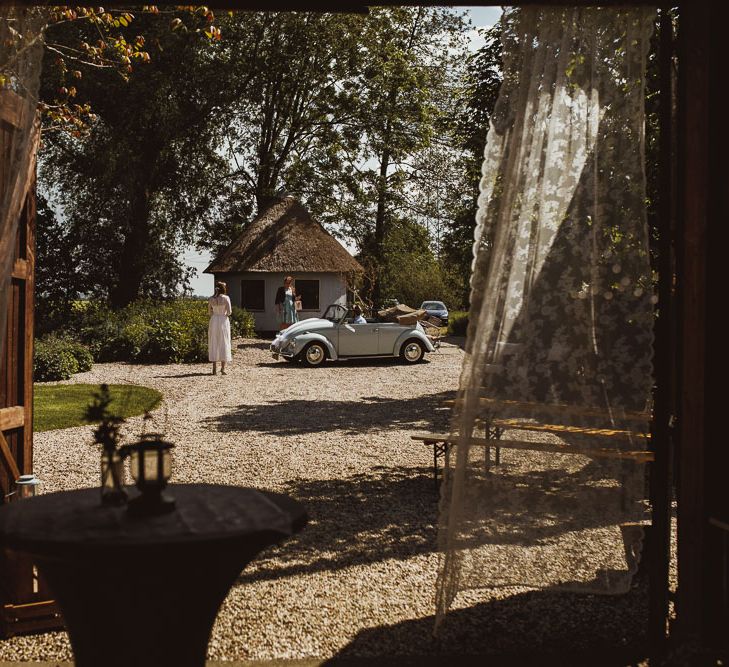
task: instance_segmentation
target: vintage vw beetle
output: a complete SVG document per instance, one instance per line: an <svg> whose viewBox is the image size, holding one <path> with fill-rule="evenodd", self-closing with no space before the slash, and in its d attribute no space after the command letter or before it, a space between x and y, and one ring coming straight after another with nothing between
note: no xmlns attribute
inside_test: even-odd
<svg viewBox="0 0 729 667"><path fill-rule="evenodd" d="M301 361L311 367L321 366L327 358L331 360L368 357L400 357L405 363L416 363L422 360L425 352L433 352L435 348L420 324L402 325L395 322L381 322L370 320L365 324L352 324L353 312L340 304L331 304L322 317L303 320L292 325L278 334L270 346L274 359L281 357L288 361Z"/></svg>

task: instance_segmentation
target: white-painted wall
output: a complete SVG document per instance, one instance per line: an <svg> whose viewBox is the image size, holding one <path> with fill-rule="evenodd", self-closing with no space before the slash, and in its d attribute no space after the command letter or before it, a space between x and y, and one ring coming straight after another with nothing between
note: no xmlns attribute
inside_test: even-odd
<svg viewBox="0 0 729 667"><path fill-rule="evenodd" d="M294 279L319 280L319 310L304 310L299 312L299 319L319 317L323 314L328 305L335 303L346 304L346 283L344 274L334 273L276 273L248 272L232 274L215 274L215 280L222 280L227 283L229 297L233 305L241 307L241 281L245 279L265 280L265 311L251 311L256 323L255 328L259 331L273 331L278 330L278 323L275 305L275 298L278 287L282 286L284 278L288 275L292 275Z"/></svg>

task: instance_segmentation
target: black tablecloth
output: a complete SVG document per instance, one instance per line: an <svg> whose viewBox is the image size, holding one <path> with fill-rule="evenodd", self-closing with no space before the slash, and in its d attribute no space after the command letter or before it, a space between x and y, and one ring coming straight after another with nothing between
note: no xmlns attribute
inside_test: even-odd
<svg viewBox="0 0 729 667"><path fill-rule="evenodd" d="M60 606L68 630L78 667L162 667L201 667L205 664L206 648L217 611L243 567L265 547L282 541L304 527L307 517L302 506L287 496L237 487L198 484L169 486L169 494L177 501L173 511L158 516L136 517L129 515L125 507L102 507L99 488L47 494L0 507L0 546L31 554L45 578ZM122 642L111 641L116 635L124 638Z"/></svg>
<svg viewBox="0 0 729 667"><path fill-rule="evenodd" d="M41 555L68 554L75 552L85 556L92 551L114 549L123 550L174 544L191 546L198 542L207 544L218 541L226 541L261 533L278 535L281 540L300 530L307 523L303 506L284 495L231 486L191 484L168 486L168 492L176 501L175 509L170 513L149 517L131 517L124 507L106 507L101 505L99 489L93 488L42 495L0 508L0 545Z"/></svg>

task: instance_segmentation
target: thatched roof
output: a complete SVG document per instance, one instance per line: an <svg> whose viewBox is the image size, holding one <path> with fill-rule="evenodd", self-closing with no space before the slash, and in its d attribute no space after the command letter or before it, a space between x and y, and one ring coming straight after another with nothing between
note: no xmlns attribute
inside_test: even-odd
<svg viewBox="0 0 729 667"><path fill-rule="evenodd" d="M270 272L364 272L361 266L346 249L323 228L295 198L288 196L273 201L247 226L238 238L219 254L204 272L209 273Z"/></svg>

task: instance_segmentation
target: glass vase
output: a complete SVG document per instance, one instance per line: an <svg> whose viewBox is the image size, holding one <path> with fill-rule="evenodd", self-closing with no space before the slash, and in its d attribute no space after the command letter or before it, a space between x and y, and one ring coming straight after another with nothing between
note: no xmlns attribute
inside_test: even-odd
<svg viewBox="0 0 729 667"><path fill-rule="evenodd" d="M102 452L101 461L101 493L102 505L108 505L115 506L124 504L127 500L127 494L124 488L124 462L122 457L117 453L110 454L106 452Z"/></svg>

